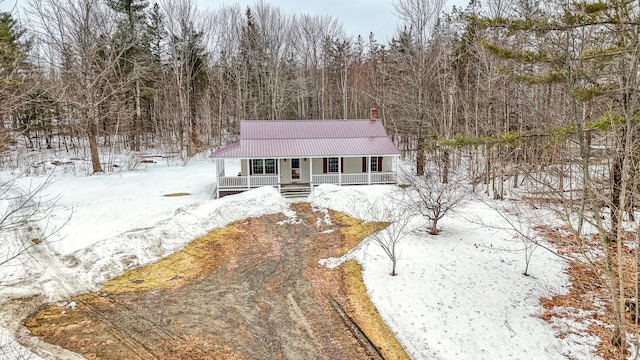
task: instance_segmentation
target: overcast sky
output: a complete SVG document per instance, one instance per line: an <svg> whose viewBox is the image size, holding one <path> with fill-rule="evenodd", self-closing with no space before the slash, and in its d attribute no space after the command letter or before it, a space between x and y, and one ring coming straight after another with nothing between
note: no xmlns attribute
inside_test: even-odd
<svg viewBox="0 0 640 360"><path fill-rule="evenodd" d="M323 15L328 14L338 19L342 23L347 34L356 36L361 35L366 39L371 31L380 42L388 42L394 34L397 27L397 19L393 13L392 0L266 0L266 2L273 4L288 12L316 14ZM200 8L216 7L222 4L229 4L238 3L242 8L254 4L256 0L197 0ZM466 6L470 0L447 0L447 7L455 6Z"/></svg>
<svg viewBox="0 0 640 360"><path fill-rule="evenodd" d="M359 34L367 39L369 32L373 31L377 39L382 42L388 42L394 34L397 27L397 20L393 13L392 0L266 0L267 2L279 7L287 12L316 14L323 15L328 14L341 21L347 34L355 36ZM204 9L208 7L215 9L222 4L229 4L238 3L242 8L254 4L256 0L197 0L199 9ZM26 0L0 0L0 11L10 11L17 2L18 5ZM447 6L466 6L469 0L448 0ZM155 1L149 0L150 4Z"/></svg>
<svg viewBox="0 0 640 360"><path fill-rule="evenodd" d="M304 1L296 0L265 0L289 13L305 13L313 15L329 15L340 20L347 34L360 35L366 38L372 30L378 39L383 32L389 32L388 29L395 29L395 19L392 14L391 0L308 0ZM236 2L244 8L249 5L254 4L255 0L223 0L219 2L231 4ZM202 0L198 0L199 4L212 3L212 1Z"/></svg>

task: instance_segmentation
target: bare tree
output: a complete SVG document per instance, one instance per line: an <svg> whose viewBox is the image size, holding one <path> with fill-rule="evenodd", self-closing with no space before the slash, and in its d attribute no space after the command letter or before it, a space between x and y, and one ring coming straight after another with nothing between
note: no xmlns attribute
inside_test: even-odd
<svg viewBox="0 0 640 360"><path fill-rule="evenodd" d="M403 27L398 30L397 36L391 44L391 61L395 64L388 75L395 83L391 90L389 103L394 110L396 116L401 121L399 126L406 137L406 141L416 153L416 175L423 175L425 170L425 155L427 139L434 135L430 126L435 119L436 108L429 103L429 99L432 94L432 89L437 87L435 59L438 55L432 47L432 36L445 2L444 0L395 0L393 4L395 13L400 20Z"/></svg>
<svg viewBox="0 0 640 360"><path fill-rule="evenodd" d="M8 266L25 254L31 249L59 231L60 227L51 226L48 221L49 217L54 211L58 198L51 196L45 192L52 182L53 171L42 182L23 186L18 183L19 176L12 177L0 183L0 267ZM9 279L0 278L0 286L7 286L21 279Z"/></svg>
<svg viewBox="0 0 640 360"><path fill-rule="evenodd" d="M36 184L26 186L19 184L18 180L22 175L11 176L7 179L0 179L0 270L0 287L9 287L21 283L34 273L24 273L20 271L6 271L12 267L19 269L21 265L32 260L28 257L31 249L46 241L60 230L61 226L56 227L49 224L47 220L54 210L58 199L47 194L46 190L52 182L52 172L42 181ZM10 336L6 336L0 330L0 358L13 359L33 359L34 355Z"/></svg>
<svg viewBox="0 0 640 360"><path fill-rule="evenodd" d="M122 106L124 93L132 80L119 78L116 74L124 53L131 47L112 47L111 37L115 32L117 21L115 14L103 4L90 0L67 0L63 1L43 0L31 0L30 12L34 25L33 30L37 35L38 40L51 52L51 62L47 64L59 85L57 99L63 104L67 114L80 134L88 140L93 173L103 172L98 146L101 133L106 131L109 126L109 119L118 118L116 113Z"/></svg>
<svg viewBox="0 0 640 360"><path fill-rule="evenodd" d="M180 125L178 130L179 144L181 148L186 144L186 152L189 157L201 150L202 144L199 137L200 129L198 125L199 115L197 110L199 101L203 98L204 90L209 80L206 71L208 59L205 43L204 19L200 14L193 0L184 1L164 0L161 4L166 17L167 30L170 38L169 45L170 71L173 78L172 84L178 100L176 116Z"/></svg>
<svg viewBox="0 0 640 360"><path fill-rule="evenodd" d="M17 341L12 338L8 336L4 337L0 335L0 358L6 359L19 360L25 360L32 359L36 358L32 352L18 343Z"/></svg>
<svg viewBox="0 0 640 360"><path fill-rule="evenodd" d="M405 199L406 205L414 211L430 221L430 225L428 230L430 234L435 235L439 234L438 221L450 212L465 203L468 198L468 194L464 191L462 182L455 177L450 178L446 183L441 182L437 173L427 171L424 176L416 176L404 173L402 177L404 182L409 185L405 189Z"/></svg>
<svg viewBox="0 0 640 360"><path fill-rule="evenodd" d="M501 200L487 200L486 196L478 193L478 199L498 214L503 221L499 224L478 220L481 225L491 228L499 229L509 232L514 240L521 243L521 248L515 249L501 249L507 251L513 251L522 252L524 259L524 266L523 275L529 276L529 268L535 251L539 249L546 251L564 260L572 260L558 253L557 249L552 248L542 239L536 235L535 227L544 225L544 221L540 218L540 214L533 211L535 207L533 203L529 202L505 202Z"/></svg>
<svg viewBox="0 0 640 360"><path fill-rule="evenodd" d="M397 263L399 256L396 246L410 233L409 224L413 218L414 214L411 208L406 206L403 202L391 198L384 201L375 201L369 204L360 211L355 212L359 217L368 220L361 225L369 231L374 230L370 236L383 250L392 263L392 269L390 275L397 276ZM358 204L354 209L362 209L362 204Z"/></svg>
<svg viewBox="0 0 640 360"><path fill-rule="evenodd" d="M324 51L324 40L344 37L344 32L341 24L331 17L325 16L298 15L294 21L293 43L296 60L299 64L297 86L295 93L297 95L296 106L300 118L327 118L328 110L325 106L325 89L328 75L326 71Z"/></svg>

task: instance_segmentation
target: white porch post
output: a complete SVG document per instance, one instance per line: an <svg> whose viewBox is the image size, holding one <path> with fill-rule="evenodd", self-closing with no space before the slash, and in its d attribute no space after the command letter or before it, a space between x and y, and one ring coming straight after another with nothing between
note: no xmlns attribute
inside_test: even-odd
<svg viewBox="0 0 640 360"><path fill-rule="evenodd" d="M398 166L399 160L398 162L399 157L395 156L397 157L391 157L391 158L394 163L394 174L395 172L394 182L397 186L398 184Z"/></svg>
<svg viewBox="0 0 640 360"><path fill-rule="evenodd" d="M342 164L343 158L341 157L339 157L338 169L339 179L339 184L341 187L342 183Z"/></svg>
<svg viewBox="0 0 640 360"><path fill-rule="evenodd" d="M366 165L367 169L368 181L368 185L371 185L371 156L368 156L367 159L367 163Z"/></svg>
<svg viewBox="0 0 640 360"><path fill-rule="evenodd" d="M221 168L221 163L223 163L223 159L222 162L220 159L216 159L216 198L219 198L220 192L220 175L224 173L222 172L221 174L220 166Z"/></svg>
<svg viewBox="0 0 640 360"><path fill-rule="evenodd" d="M251 164L251 160L249 159L247 159L247 167L246 171L247 177L247 189L250 189L251 181L250 170Z"/></svg>
<svg viewBox="0 0 640 360"><path fill-rule="evenodd" d="M281 167L280 165L281 159L276 159L276 161L277 171L276 169L277 176L278 190L281 191L281 175L282 177L281 171Z"/></svg>
<svg viewBox="0 0 640 360"><path fill-rule="evenodd" d="M312 164L313 162L313 158L309 157L309 176L311 193L312 197L314 193L313 176L313 168Z"/></svg>

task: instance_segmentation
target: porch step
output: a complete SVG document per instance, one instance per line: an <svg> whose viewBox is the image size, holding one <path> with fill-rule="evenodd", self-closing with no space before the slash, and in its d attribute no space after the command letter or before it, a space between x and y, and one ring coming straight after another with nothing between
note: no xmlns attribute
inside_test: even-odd
<svg viewBox="0 0 640 360"><path fill-rule="evenodd" d="M307 197L311 194L311 190L310 186L282 186L281 189L281 193L283 197L288 198L294 198Z"/></svg>

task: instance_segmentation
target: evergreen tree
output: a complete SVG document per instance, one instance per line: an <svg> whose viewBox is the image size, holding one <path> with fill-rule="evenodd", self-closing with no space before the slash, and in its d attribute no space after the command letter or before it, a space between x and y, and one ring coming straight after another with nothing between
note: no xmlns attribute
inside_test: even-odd
<svg viewBox="0 0 640 360"><path fill-rule="evenodd" d="M113 39L115 48L119 52L118 56L120 60L119 67L119 74L125 81L131 84L128 88L126 96L131 114L131 123L129 129L130 146L136 151L140 151L140 138L144 131L144 127L142 115L143 89L149 62L151 61L150 44L145 43L145 36L148 2L145 0L107 0L108 6L116 12L123 15Z"/></svg>
<svg viewBox="0 0 640 360"><path fill-rule="evenodd" d="M4 104L0 110L0 116L4 117L14 112L21 102L22 96L21 86L25 78L23 73L29 69L26 55L30 45L29 41L25 39L25 30L21 28L16 19L10 13L0 12L0 101Z"/></svg>
<svg viewBox="0 0 640 360"><path fill-rule="evenodd" d="M207 70L208 64L208 55L204 45L204 32L197 29L193 22L188 19L180 19L177 31L171 35L171 62L176 80L176 84L180 100L181 116L184 121L182 131L186 136L187 154L191 156L202 150L202 144L199 138L202 129L198 125L198 104L205 92L208 82Z"/></svg>
<svg viewBox="0 0 640 360"><path fill-rule="evenodd" d="M622 268L614 269L615 256L611 249L615 244L620 252L622 244L621 220L626 211L631 192L630 185L639 183L634 170L638 161L635 148L638 140L637 124L640 113L640 103L638 97L638 52L640 41L640 20L635 2L623 0L561 2L540 3L522 0L518 2L520 16L470 17L472 25L483 32L478 38L479 44L501 62L501 73L508 75L511 80L523 84L523 89L546 86L562 89L566 116L554 116L564 122L559 125L571 126L574 131L570 133L579 145L581 164L583 195L579 206L567 205L567 212L579 217L576 236L582 238L582 221L590 222L598 230L603 255L604 280L613 305L612 315L615 326L611 342L625 349L626 335L624 308L624 286L618 281ZM600 127L617 133L616 150L611 158L604 160L612 164L608 172L609 188L604 190L592 169L590 134L585 129L588 123L598 121ZM604 199L609 211L610 225L604 223L605 213L599 204Z"/></svg>

